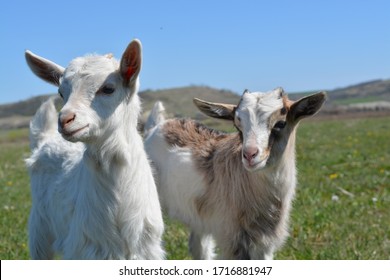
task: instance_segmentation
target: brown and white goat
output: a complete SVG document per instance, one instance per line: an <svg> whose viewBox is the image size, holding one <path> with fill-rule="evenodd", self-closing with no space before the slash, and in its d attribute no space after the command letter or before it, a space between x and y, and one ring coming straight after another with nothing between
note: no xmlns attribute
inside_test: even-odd
<svg viewBox="0 0 390 280"><path fill-rule="evenodd" d="M288 234L287 230L290 210L296 187L295 140L297 125L301 119L315 114L321 107L325 99L325 94L321 92L293 102L284 94L283 89L279 88L266 93L245 91L238 105L212 103L195 99L195 105L204 113L212 117L231 120L239 132L229 134L214 130L192 120L181 119L165 119L160 116L164 110L161 103L156 103L146 125L145 148L156 169L156 179L161 203L171 217L181 220L191 228L190 251L195 259L209 259L214 257L214 239L223 259L272 259L275 250L281 247Z"/></svg>

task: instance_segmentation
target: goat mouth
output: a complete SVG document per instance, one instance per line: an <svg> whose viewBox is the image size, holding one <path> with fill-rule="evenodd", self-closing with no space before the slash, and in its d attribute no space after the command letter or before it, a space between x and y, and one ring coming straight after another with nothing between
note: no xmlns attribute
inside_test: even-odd
<svg viewBox="0 0 390 280"><path fill-rule="evenodd" d="M258 161L249 162L245 160L244 161L244 167L249 171L255 171L264 168L266 166L268 158L268 156L267 156Z"/></svg>
<svg viewBox="0 0 390 280"><path fill-rule="evenodd" d="M61 134L65 137L71 137L83 130L89 127L89 124L85 125L85 126L75 130L71 131L62 130Z"/></svg>

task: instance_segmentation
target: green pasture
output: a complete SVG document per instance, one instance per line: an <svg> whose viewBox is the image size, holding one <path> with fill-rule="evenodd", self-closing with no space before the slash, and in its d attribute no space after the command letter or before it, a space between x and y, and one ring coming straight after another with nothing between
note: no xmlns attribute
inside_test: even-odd
<svg viewBox="0 0 390 280"><path fill-rule="evenodd" d="M303 121L298 131L297 146L298 186L290 223L290 236L285 245L276 255L275 259L390 259L390 117L364 119L342 119L335 121ZM0 131L0 259L28 259L27 222L31 205L29 179L23 160L29 155L28 138L28 130ZM169 259L190 259L187 247L188 230L179 223L166 219L166 232L164 238L164 243Z"/></svg>

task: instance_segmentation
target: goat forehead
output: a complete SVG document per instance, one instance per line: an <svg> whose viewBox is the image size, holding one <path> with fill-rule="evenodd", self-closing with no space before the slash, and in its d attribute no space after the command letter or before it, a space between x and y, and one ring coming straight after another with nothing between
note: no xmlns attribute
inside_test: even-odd
<svg viewBox="0 0 390 280"><path fill-rule="evenodd" d="M100 75L107 75L115 71L119 68L119 63L114 59L106 56L88 55L90 56L80 57L75 59L71 61L69 65L66 69L64 74L64 78L70 78L76 76L80 77Z"/></svg>
<svg viewBox="0 0 390 280"><path fill-rule="evenodd" d="M77 90L81 87L86 88L90 88L94 90L102 85L101 84L109 79L115 79L115 75L111 75L116 72L119 66L119 62L114 59L106 56L88 55L90 56L80 57L72 60L66 69L60 83L60 91L64 94L73 90ZM111 81L115 83L115 80Z"/></svg>
<svg viewBox="0 0 390 280"><path fill-rule="evenodd" d="M245 112L249 112L250 114L261 115L267 115L283 107L283 99L276 95L272 92L265 93L261 92L254 92L252 93L247 93L242 96L237 112L238 114L242 114Z"/></svg>

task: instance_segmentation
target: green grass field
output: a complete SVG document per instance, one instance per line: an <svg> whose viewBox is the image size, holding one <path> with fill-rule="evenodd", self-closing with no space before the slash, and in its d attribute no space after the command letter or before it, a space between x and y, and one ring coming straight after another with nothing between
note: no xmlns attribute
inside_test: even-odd
<svg viewBox="0 0 390 280"><path fill-rule="evenodd" d="M390 259L390 117L331 121L317 121L303 122L298 130L297 147L297 162L299 173L299 184L291 218L290 237L283 248L276 254L275 259ZM0 259L29 259L27 239L27 222L31 203L30 199L29 178L23 161L29 154L27 130L0 132ZM181 224L167 220L166 231L164 239L169 259L189 259L187 244L188 231Z"/></svg>
<svg viewBox="0 0 390 280"><path fill-rule="evenodd" d="M383 99L379 97L375 96L366 96L364 97L356 97L341 99L336 100L335 103L337 105L350 105L355 104L372 102L383 101Z"/></svg>

